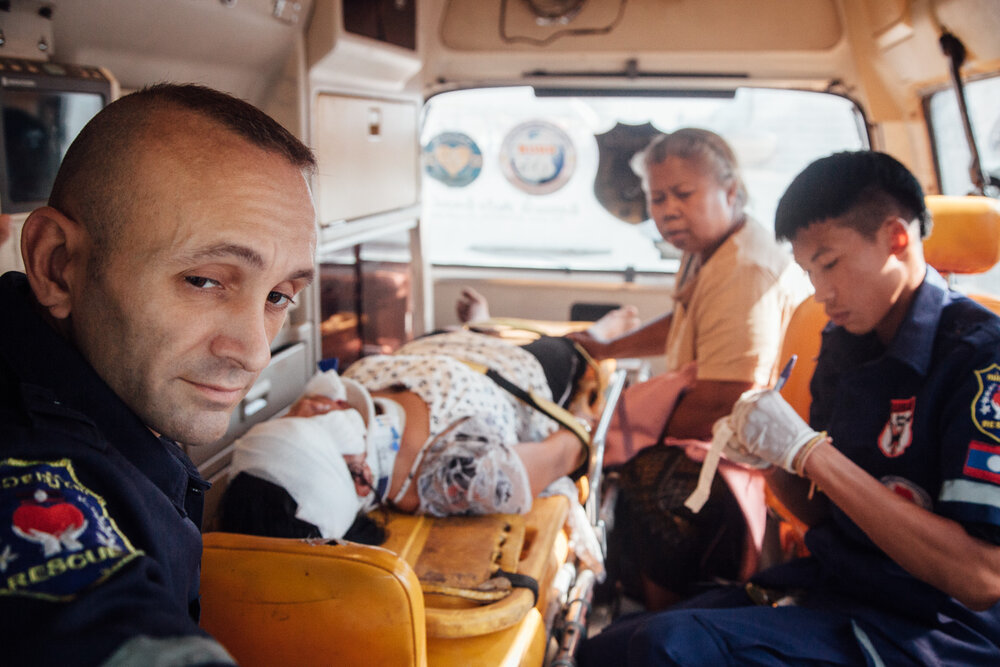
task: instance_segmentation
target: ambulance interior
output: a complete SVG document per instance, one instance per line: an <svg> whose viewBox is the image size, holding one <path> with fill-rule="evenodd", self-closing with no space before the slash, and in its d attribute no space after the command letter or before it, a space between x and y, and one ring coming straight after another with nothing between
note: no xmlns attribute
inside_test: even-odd
<svg viewBox="0 0 1000 667"><path fill-rule="evenodd" d="M872 148L890 153L915 172L928 195L986 196L986 218L995 221L1000 169L1000 4L991 0L534 0L0 0L0 102L3 112L0 212L13 215L13 239L0 248L0 270L19 269L18 232L32 206L43 204L58 158L87 118L116 96L158 81L193 81L224 90L260 106L313 148L320 165L312 183L319 219L318 279L272 344L272 363L237 409L225 438L188 452L212 487L206 529L227 478L233 440L257 422L278 416L296 398L321 359L336 359L342 367L367 354L389 352L418 335L459 323L453 307L462 287L471 286L488 298L492 315L548 322L586 320L610 305L633 304L644 320L669 311L679 253L657 235L628 159L655 133L692 125L712 129L731 142L746 173L751 215L768 226L784 186L810 161L836 151ZM316 554L312 545L244 542L217 535L206 541L206 567L227 566L212 592L237 598L208 611L209 628L246 664L297 664L329 644L368 664L478 664L571 664L581 611L566 623L580 572L566 573L558 507L542 503L503 558L535 563L542 588L563 577L561 594L516 592L499 610L440 605L421 596L415 543L454 528L400 517L395 552L350 545L331 547L333 563L302 565ZM1000 295L995 257L951 277L963 289ZM355 589L318 592L295 579L297 568L331 568L328 578L355 582ZM314 606L276 629L267 614L295 606L275 590L291 590ZM349 611L376 598L394 606L376 630ZM246 583L262 567L285 572L280 582ZM655 373L657 358L619 367ZM956 244L998 246L992 237L955 240ZM271 649L239 644L253 635ZM37 133L15 120L27 116Z"/></svg>

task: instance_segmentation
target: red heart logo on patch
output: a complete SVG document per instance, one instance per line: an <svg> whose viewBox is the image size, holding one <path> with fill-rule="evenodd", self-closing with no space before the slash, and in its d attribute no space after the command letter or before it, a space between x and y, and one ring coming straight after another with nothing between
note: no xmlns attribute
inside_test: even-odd
<svg viewBox="0 0 1000 667"><path fill-rule="evenodd" d="M74 505L66 502L47 506L32 504L23 504L16 509L13 515L13 525L26 534L33 530L55 536L59 536L69 530L82 527L85 522L82 512Z"/></svg>

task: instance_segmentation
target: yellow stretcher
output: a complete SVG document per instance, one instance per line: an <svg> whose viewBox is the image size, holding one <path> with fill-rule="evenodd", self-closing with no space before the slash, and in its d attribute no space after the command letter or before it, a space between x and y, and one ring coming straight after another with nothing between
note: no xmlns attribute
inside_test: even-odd
<svg viewBox="0 0 1000 667"><path fill-rule="evenodd" d="M386 528L387 540L379 546L216 533L205 533L202 567L202 626L225 646L241 665L387 665L476 666L569 664L583 630L596 576L574 558L564 527L571 503L564 495L536 499L527 515L435 518L377 509L371 516ZM592 528L603 548L603 527L598 517L604 437L625 380L625 372L604 367L589 372L604 389L600 394L600 418L593 434L590 473L577 484ZM537 596L527 587L510 586L510 580L537 581Z"/></svg>

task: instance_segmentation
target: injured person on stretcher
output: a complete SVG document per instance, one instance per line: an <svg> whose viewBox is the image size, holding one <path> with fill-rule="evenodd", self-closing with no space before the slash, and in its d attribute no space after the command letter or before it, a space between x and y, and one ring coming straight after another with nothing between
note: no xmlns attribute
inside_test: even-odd
<svg viewBox="0 0 1000 667"><path fill-rule="evenodd" d="M544 336L522 346L492 335L463 330L429 335L406 344L394 354L368 356L354 363L340 376L334 370L316 374L286 416L256 425L235 443L231 480L220 507L220 528L225 531L282 537L323 537L377 543L367 512L381 506L437 516L528 512L535 496L561 493L571 498L570 533L577 556L602 573L601 553L579 501L576 485L568 478L585 472L590 463L589 430L594 418L588 401L571 401L575 386L587 369L587 362L569 339ZM549 416L555 412L562 423Z"/></svg>

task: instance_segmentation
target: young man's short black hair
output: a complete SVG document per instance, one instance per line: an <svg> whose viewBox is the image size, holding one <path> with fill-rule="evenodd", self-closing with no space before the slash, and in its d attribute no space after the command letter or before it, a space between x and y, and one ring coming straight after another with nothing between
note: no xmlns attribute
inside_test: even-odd
<svg viewBox="0 0 1000 667"><path fill-rule="evenodd" d="M930 232L931 220L925 204L923 191L918 181L906 167L889 155L874 151L839 152L815 161L804 169L792 182L780 200L776 211L775 226L776 235L779 240L793 240L799 231L814 223L836 217L868 238L873 238L877 230L886 217L896 215L908 221L919 219L921 238L925 238Z"/></svg>

